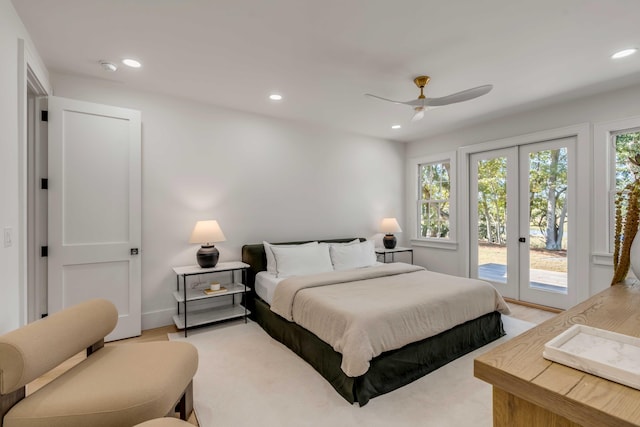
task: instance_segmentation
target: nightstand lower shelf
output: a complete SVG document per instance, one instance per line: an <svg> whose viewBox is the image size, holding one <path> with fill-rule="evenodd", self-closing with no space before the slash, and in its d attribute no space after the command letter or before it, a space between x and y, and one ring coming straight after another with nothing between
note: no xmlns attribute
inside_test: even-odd
<svg viewBox="0 0 640 427"><path fill-rule="evenodd" d="M188 328L236 318L242 318L251 313L249 310L245 310L244 306L237 304L238 305L210 308L189 312L187 318L187 323L186 327ZM185 329L185 320L184 313L172 316L177 329Z"/></svg>
<svg viewBox="0 0 640 427"><path fill-rule="evenodd" d="M243 294L252 290L241 283L222 284L226 291L218 292L219 293L206 294L202 288L191 289L187 289L186 294L187 302L198 300L221 297L227 295ZM184 291L179 290L172 293L177 302L182 303L185 301L184 295Z"/></svg>

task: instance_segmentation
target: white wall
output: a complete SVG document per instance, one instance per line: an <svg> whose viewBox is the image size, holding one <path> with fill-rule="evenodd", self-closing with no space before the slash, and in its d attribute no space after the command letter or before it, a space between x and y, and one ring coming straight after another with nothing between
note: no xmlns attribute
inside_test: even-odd
<svg viewBox="0 0 640 427"><path fill-rule="evenodd" d="M460 129L453 132L433 137L423 141L412 143L407 146L407 160L422 156L451 151L460 147L511 137L586 123L590 124L591 134L594 123L640 115L640 85L541 108L527 112L507 116L481 124ZM453 251L432 248L414 247L416 262L435 270L463 276L462 248ZM589 260L584 261L589 264L590 278L589 293L593 294L608 287L612 276L612 266L594 264L589 255ZM592 231L598 227L606 227L608 224L594 224L592 215L581 211L580 215L591 215L590 226L580 230L579 244L589 245L589 254L594 253ZM580 146L577 150L589 150L588 160L578 164L578 168L587 168L592 176L595 162L605 161L591 156L593 142L590 137L588 146ZM582 194L578 194L577 198L589 198L593 190L593 183L589 182ZM411 195L407 194L407 207L412 208L416 204ZM602 200L591 200L592 211Z"/></svg>
<svg viewBox="0 0 640 427"><path fill-rule="evenodd" d="M26 261L26 243L24 210L25 206L25 188L21 187L25 173L25 144L21 140L24 136L24 127L19 124L19 109L23 109L26 98L22 99L24 86L20 89L19 80L24 83L23 74L18 72L24 68L24 61L19 57L28 50L30 58L39 63L41 62L26 30L9 0L0 0L0 183L0 237L4 228L11 228L13 236L13 244L6 248L0 242L0 333L14 329L21 325L26 319L25 301L26 283L25 265ZM39 73L44 73L46 78L46 70L39 68ZM24 49L20 43L20 39L24 40Z"/></svg>
<svg viewBox="0 0 640 427"><path fill-rule="evenodd" d="M55 95L75 99L142 110L143 134L142 270L143 330L170 323L170 315L176 310L172 294L176 281L170 267L194 264L198 246L187 242L195 221L202 219L217 219L228 240L217 245L223 261L240 259L242 244L330 237L371 236L377 233L378 224L385 215L404 219L404 172L405 144L355 135L196 103L162 95L130 91L121 85L54 73L51 77Z"/></svg>

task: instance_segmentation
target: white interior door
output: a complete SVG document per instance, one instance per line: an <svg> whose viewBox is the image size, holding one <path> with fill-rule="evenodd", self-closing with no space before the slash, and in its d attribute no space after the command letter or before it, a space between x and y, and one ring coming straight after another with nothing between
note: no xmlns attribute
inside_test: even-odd
<svg viewBox="0 0 640 427"><path fill-rule="evenodd" d="M52 313L85 300L97 297L109 299L116 305L119 315L118 327L106 338L112 340L141 335L141 258L139 254L141 242L141 117L139 111L95 104L56 97L48 97L49 171L48 214L48 310Z"/></svg>

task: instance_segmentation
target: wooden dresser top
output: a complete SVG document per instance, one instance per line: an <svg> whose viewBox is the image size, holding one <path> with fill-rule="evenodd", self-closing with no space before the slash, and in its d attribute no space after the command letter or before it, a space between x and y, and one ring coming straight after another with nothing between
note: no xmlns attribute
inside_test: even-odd
<svg viewBox="0 0 640 427"><path fill-rule="evenodd" d="M640 391L545 359L542 355L545 343L575 324L582 324L640 338L640 284L636 281L613 286L568 310L476 358L474 362L474 375L498 388L526 400L584 426L640 426Z"/></svg>

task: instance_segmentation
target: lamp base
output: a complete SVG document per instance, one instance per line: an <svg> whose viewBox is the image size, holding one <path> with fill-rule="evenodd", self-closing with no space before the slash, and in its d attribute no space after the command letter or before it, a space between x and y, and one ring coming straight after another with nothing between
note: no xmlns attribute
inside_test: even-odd
<svg viewBox="0 0 640 427"><path fill-rule="evenodd" d="M383 244L386 249L393 249L396 247L397 241L396 237L392 234L386 234L383 238Z"/></svg>
<svg viewBox="0 0 640 427"><path fill-rule="evenodd" d="M199 266L203 268L213 268L217 264L219 257L219 252L217 248L213 245L202 245L197 254L197 261Z"/></svg>

